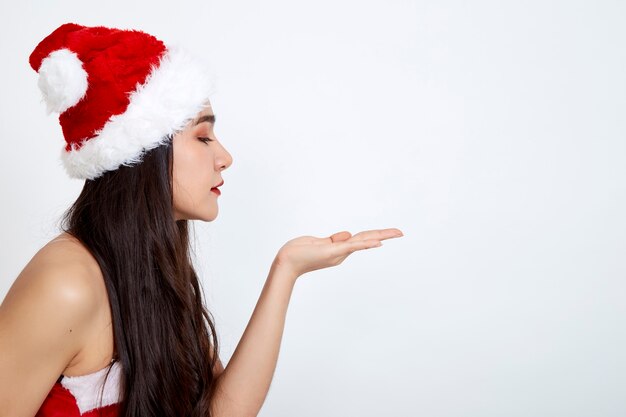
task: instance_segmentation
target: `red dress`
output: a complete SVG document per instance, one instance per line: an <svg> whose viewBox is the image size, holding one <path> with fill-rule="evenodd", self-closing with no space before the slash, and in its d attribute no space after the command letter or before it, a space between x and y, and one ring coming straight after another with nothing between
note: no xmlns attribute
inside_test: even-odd
<svg viewBox="0 0 626 417"><path fill-rule="evenodd" d="M88 375L76 376L67 376L61 375L45 399L35 417L117 417L119 404L121 400L120 381L122 375L120 363L112 360L113 363L102 392L102 400L100 404L100 393L109 366Z"/></svg>

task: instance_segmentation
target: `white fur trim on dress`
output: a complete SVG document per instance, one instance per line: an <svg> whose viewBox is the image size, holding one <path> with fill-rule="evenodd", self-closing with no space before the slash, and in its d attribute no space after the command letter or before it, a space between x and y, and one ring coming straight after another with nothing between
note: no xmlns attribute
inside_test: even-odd
<svg viewBox="0 0 626 417"><path fill-rule="evenodd" d="M178 46L169 46L159 65L148 77L130 96L130 102L125 112L111 117L99 131L79 148L73 144L70 152L62 148L61 157L64 167L71 178L95 179L107 171L116 169L121 165L132 165L141 162L143 153L164 143L169 139L165 136L181 130L202 110L208 105L208 99L215 91L214 75L212 69Z"/></svg>
<svg viewBox="0 0 626 417"><path fill-rule="evenodd" d="M64 376L61 380L61 385L70 391L75 399L81 415L91 410L120 402L122 398L121 387L121 367L120 362L116 361L111 365L110 372L106 380L102 394L102 403L100 403L100 393L108 367L87 375L79 376Z"/></svg>
<svg viewBox="0 0 626 417"><path fill-rule="evenodd" d="M47 114L54 112L62 113L69 108L75 105L84 97L88 87L87 79L88 75L76 53L68 49L63 48L52 52L42 61L38 72L39 76L38 82L38 86L41 91L47 107Z"/></svg>

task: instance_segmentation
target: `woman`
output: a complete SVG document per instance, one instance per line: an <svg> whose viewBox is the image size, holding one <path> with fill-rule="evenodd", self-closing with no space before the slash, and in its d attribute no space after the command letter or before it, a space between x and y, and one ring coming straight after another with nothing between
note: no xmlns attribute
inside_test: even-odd
<svg viewBox="0 0 626 417"><path fill-rule="evenodd" d="M216 329L204 302L189 251L188 220L213 221L216 217L224 170L232 164L232 158L214 134L215 116L208 100L214 89L208 69L181 48L169 46L145 32L68 24L59 27L39 43L30 56L30 64L39 75L39 84L49 112L58 112L66 144L60 156L69 176L86 180L82 192L63 217L62 232L36 253L13 283L0 308L0 411L7 416L255 416L263 405L275 368L289 299L297 278L308 272L340 264L352 252L381 245L382 240L403 235L398 229L371 230L353 235L346 231L324 238L304 236L289 241L277 252L253 315L228 365L224 368L219 360Z"/></svg>

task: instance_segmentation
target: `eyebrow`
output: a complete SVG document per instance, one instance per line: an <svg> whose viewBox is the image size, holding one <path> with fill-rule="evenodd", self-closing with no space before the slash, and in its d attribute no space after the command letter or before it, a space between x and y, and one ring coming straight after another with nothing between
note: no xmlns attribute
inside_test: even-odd
<svg viewBox="0 0 626 417"><path fill-rule="evenodd" d="M195 121L194 125L197 125L201 123L206 122L213 124L215 124L215 119L216 121L215 115L206 115L202 116Z"/></svg>

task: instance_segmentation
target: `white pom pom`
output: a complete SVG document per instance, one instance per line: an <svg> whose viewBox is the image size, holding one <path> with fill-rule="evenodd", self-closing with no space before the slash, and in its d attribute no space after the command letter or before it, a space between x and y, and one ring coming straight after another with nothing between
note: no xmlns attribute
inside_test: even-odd
<svg viewBox="0 0 626 417"><path fill-rule="evenodd" d="M49 54L42 62L38 72L39 76L38 85L42 93L47 106L47 110L48 114L55 112L62 113L67 109L77 104L84 96L87 90L88 85L87 78L88 74L84 69L80 60L76 54L68 49L59 49Z"/></svg>

